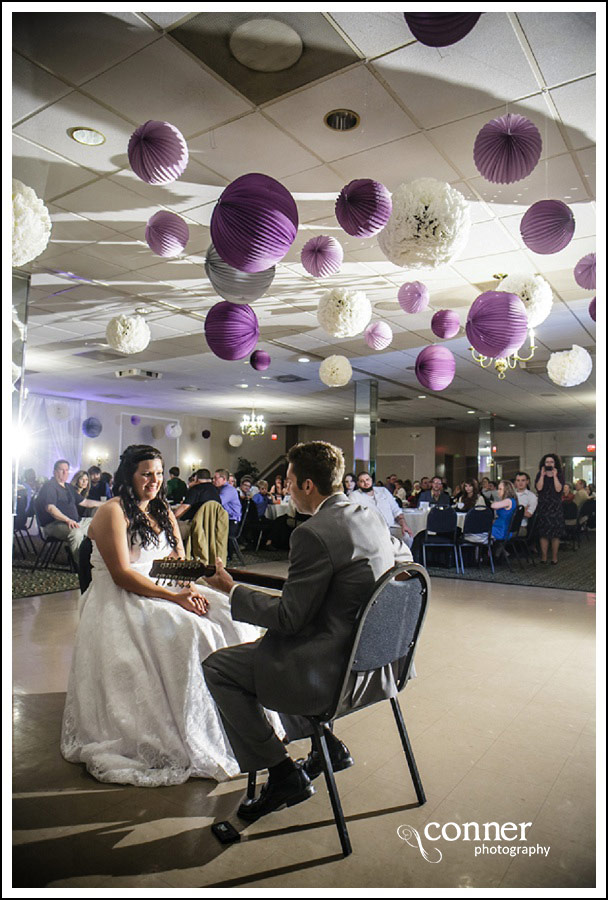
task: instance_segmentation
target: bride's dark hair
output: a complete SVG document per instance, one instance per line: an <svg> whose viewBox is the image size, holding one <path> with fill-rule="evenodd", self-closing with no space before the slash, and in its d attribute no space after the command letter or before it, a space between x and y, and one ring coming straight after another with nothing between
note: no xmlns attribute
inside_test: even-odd
<svg viewBox="0 0 608 900"><path fill-rule="evenodd" d="M133 477L140 462L157 459L163 462L161 452L148 445L129 445L121 455L119 466L114 475L113 493L120 498L129 523L128 532L131 545L139 535L142 547L159 546L159 537L150 526L148 519L139 506L139 500L133 486ZM177 542L170 519L165 487L163 482L156 496L148 505L148 511L164 532L171 547L176 550Z"/></svg>

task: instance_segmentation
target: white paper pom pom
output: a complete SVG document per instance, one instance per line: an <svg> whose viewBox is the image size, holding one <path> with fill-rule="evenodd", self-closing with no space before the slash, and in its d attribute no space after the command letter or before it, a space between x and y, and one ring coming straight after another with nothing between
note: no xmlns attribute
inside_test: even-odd
<svg viewBox="0 0 608 900"><path fill-rule="evenodd" d="M323 295L319 302L317 317L320 325L329 334L335 337L347 337L354 336L362 332L371 319L372 309L370 302L362 291L354 291L344 288L334 288Z"/></svg>
<svg viewBox="0 0 608 900"><path fill-rule="evenodd" d="M533 328L541 324L550 314L553 303L552 289L547 281L539 275L515 274L506 277L500 282L499 290L518 295L524 303L528 317L528 326Z"/></svg>
<svg viewBox="0 0 608 900"><path fill-rule="evenodd" d="M350 362L346 357L339 355L333 355L322 361L319 370L319 375L322 382L328 386L333 387L340 387L345 385L350 381L352 374L352 368Z"/></svg>
<svg viewBox="0 0 608 900"><path fill-rule="evenodd" d="M165 431L165 435L169 438L175 439L179 438L182 434L182 426L178 423L171 423L166 426Z"/></svg>
<svg viewBox="0 0 608 900"><path fill-rule="evenodd" d="M131 354L141 352L148 346L151 336L150 330L144 319L138 316L127 316L123 314L112 319L108 324L106 331L106 337L108 342L113 349L126 354Z"/></svg>
<svg viewBox="0 0 608 900"><path fill-rule="evenodd" d="M552 353L547 363L547 372L551 380L556 384L563 387L570 387L578 385L586 381L592 372L593 364L591 357L585 349L577 345L573 345L571 350Z"/></svg>
<svg viewBox="0 0 608 900"><path fill-rule="evenodd" d="M452 261L465 246L470 230L470 215L469 206L463 195L448 184L431 178L421 178L407 184L401 184L394 192L392 198L393 208L389 221L378 237L378 243L385 256L395 265L411 269L424 268L434 268Z"/></svg>
<svg viewBox="0 0 608 900"><path fill-rule="evenodd" d="M228 442L231 447L236 448L240 447L243 442L243 436L236 434L231 434L228 439Z"/></svg>
<svg viewBox="0 0 608 900"><path fill-rule="evenodd" d="M13 228L12 243L12 266L21 266L31 261L40 255L46 248L50 237L52 225L47 209L32 189L16 179L12 179L12 186Z"/></svg>

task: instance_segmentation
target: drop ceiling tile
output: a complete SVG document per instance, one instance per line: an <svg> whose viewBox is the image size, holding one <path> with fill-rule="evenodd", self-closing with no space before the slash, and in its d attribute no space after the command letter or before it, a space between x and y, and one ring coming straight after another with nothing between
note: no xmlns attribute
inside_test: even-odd
<svg viewBox="0 0 608 900"><path fill-rule="evenodd" d="M145 198L148 202L154 204L159 208L165 208L181 215L191 208L217 201L228 181L193 161L193 154L190 154L190 160L187 168L181 177L172 183L163 185L150 185L140 179L129 167L111 176L110 180Z"/></svg>
<svg viewBox="0 0 608 900"><path fill-rule="evenodd" d="M48 104L56 101L66 94L71 92L72 88L13 51L13 66L12 121L16 122L30 115Z"/></svg>
<svg viewBox="0 0 608 900"><path fill-rule="evenodd" d="M583 174L587 181L592 196L596 197L596 152L595 148L587 148L589 149L579 150L575 154L582 168Z"/></svg>
<svg viewBox="0 0 608 900"><path fill-rule="evenodd" d="M389 143L376 146L372 149L348 157L337 159L332 163L333 167L344 175L346 180L369 177L379 181L393 192L402 182L408 182L421 177L431 177L446 181L454 181L460 177L458 173L435 149L430 141L422 134L416 134Z"/></svg>
<svg viewBox="0 0 608 900"><path fill-rule="evenodd" d="M300 223L312 223L316 220L325 218L337 226L337 222L334 217L335 203L338 195L345 183L344 177L323 164L296 174L281 178L281 182L292 194L298 208ZM341 237L337 233L333 235L343 244Z"/></svg>
<svg viewBox="0 0 608 900"><path fill-rule="evenodd" d="M551 86L576 78L593 73L595 69L596 16L595 12L565 12L551 11L551 27L547 28L547 14L543 12L518 12L517 16L520 22L547 84Z"/></svg>
<svg viewBox="0 0 608 900"><path fill-rule="evenodd" d="M108 11L103 12L89 11L82 13L74 11L55 13L13 13L13 44L16 49L57 75L65 78L75 84L79 84L113 65L158 38L157 32L133 13Z"/></svg>
<svg viewBox="0 0 608 900"><path fill-rule="evenodd" d="M578 239L575 237L566 248L557 253L549 255L543 255L534 253L526 248L526 254L530 259L535 267L535 270L541 274L549 273L559 270L574 267L581 257L596 250L596 242L595 237L587 237Z"/></svg>
<svg viewBox="0 0 608 900"><path fill-rule="evenodd" d="M68 271L86 278L96 280L104 280L107 278L120 275L127 270L106 260L96 258L81 250L69 252L52 258L53 267L56 267L64 271Z"/></svg>
<svg viewBox="0 0 608 900"><path fill-rule="evenodd" d="M138 270L154 263L158 259L144 242L137 241L117 231L112 237L87 246L86 251L87 255L118 265L124 270Z"/></svg>
<svg viewBox="0 0 608 900"><path fill-rule="evenodd" d="M74 91L59 101L44 109L16 127L15 132L31 140L43 147L96 172L110 172L125 166L128 162L126 151L129 138L133 130L133 126L83 95ZM97 146L85 146L71 139L68 133L69 129L83 124L101 132L106 138L105 143Z"/></svg>
<svg viewBox="0 0 608 900"><path fill-rule="evenodd" d="M108 179L101 179L93 184L74 191L60 198L55 204L62 208L121 232L131 232L138 224L145 223L158 208L154 205L148 203L143 197Z"/></svg>
<svg viewBox="0 0 608 900"><path fill-rule="evenodd" d="M164 299L167 295L167 285L156 282L150 278L146 278L141 272L128 272L122 275L117 275L103 280L110 288L122 293L132 295L139 295L142 299L142 305L144 305L146 297Z"/></svg>
<svg viewBox="0 0 608 900"><path fill-rule="evenodd" d="M534 274L537 270L532 262L522 250L494 255L488 255L480 258L467 260L458 260L452 263L452 268L471 283L486 282L493 279L494 274L514 272L525 274Z"/></svg>
<svg viewBox="0 0 608 900"><path fill-rule="evenodd" d="M490 221L477 224L471 226L470 235L466 245L458 255L458 260L464 260L476 257L482 257L486 254L496 254L518 249L522 239L514 240L498 221Z"/></svg>
<svg viewBox="0 0 608 900"><path fill-rule="evenodd" d="M209 283L203 267L194 265L187 260L177 260L173 262L159 262L145 269L142 274L155 281L162 281L183 290L195 290L202 286L206 288Z"/></svg>
<svg viewBox="0 0 608 900"><path fill-rule="evenodd" d="M514 101L537 92L539 87L532 70L505 13L484 13L472 31L463 40L452 46L438 50L416 42L376 60L373 65L402 100L406 107L423 127L430 128L487 110L495 109L501 103Z"/></svg>
<svg viewBox="0 0 608 900"><path fill-rule="evenodd" d="M413 133L418 130L416 126L368 70L365 66L361 65L265 107L265 114L312 151L324 161L330 161L370 149L378 144L379 136L384 143ZM361 118L359 126L347 132L332 131L324 123L324 115L332 109L353 109Z"/></svg>
<svg viewBox="0 0 608 900"><path fill-rule="evenodd" d="M193 14L185 11L165 12L161 12L156 10L154 11L144 11L144 14L163 29L167 29L174 25L181 20L192 15Z"/></svg>
<svg viewBox="0 0 608 900"><path fill-rule="evenodd" d="M551 90L550 95L566 128L567 134L573 149L583 148L595 143L596 133L596 76L591 76Z"/></svg>
<svg viewBox="0 0 608 900"><path fill-rule="evenodd" d="M371 58L392 50L411 40L411 35L401 12L345 12L331 11L330 16L361 52L363 57Z"/></svg>
<svg viewBox="0 0 608 900"><path fill-rule="evenodd" d="M260 172L278 179L312 167L319 161L315 157L277 127L260 113L256 112L238 119L190 141L189 145L197 155L197 160L231 181L241 175L251 172ZM243 147L248 151L243 155Z"/></svg>
<svg viewBox="0 0 608 900"><path fill-rule="evenodd" d="M139 123L152 119L171 122L185 137L216 126L229 119L251 110L252 105L206 71L170 39L163 37L152 45L141 50L103 74L86 83L86 91L101 102L112 107L129 119ZM142 91L141 85L155 85L152 90Z"/></svg>
<svg viewBox="0 0 608 900"><path fill-rule="evenodd" d="M98 177L96 173L83 168L44 149L16 135L13 135L12 152L12 176L32 188L41 200L48 201Z"/></svg>
<svg viewBox="0 0 608 900"><path fill-rule="evenodd" d="M570 153L540 162L528 178L512 184L504 185L493 185L480 176L470 180L470 184L488 204L497 216L503 217L517 213L518 207L522 207L522 213L532 204L540 200L549 198L562 200L566 203L589 200L587 193Z"/></svg>

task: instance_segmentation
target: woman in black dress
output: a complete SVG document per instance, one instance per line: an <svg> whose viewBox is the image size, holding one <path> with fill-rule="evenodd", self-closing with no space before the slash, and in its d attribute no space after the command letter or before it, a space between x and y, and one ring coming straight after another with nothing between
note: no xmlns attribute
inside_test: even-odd
<svg viewBox="0 0 608 900"><path fill-rule="evenodd" d="M548 546L551 540L552 564L557 564L557 558L560 540L564 534L564 519L561 498L564 483L561 460L557 454L547 454L540 460L538 473L535 480L535 486L538 496L537 519L537 532L539 536L543 564L547 563Z"/></svg>

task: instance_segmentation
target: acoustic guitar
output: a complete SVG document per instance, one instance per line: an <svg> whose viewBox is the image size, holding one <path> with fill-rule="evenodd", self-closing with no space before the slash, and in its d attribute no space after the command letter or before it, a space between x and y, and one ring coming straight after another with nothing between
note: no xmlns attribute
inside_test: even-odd
<svg viewBox="0 0 608 900"><path fill-rule="evenodd" d="M156 579L157 584L173 585L182 586L201 577L208 578L216 574L216 566L205 564L201 559L185 559L165 558L153 562L149 577ZM281 577L231 568L224 569L235 581L256 586L271 588L280 591L282 590L286 579Z"/></svg>

